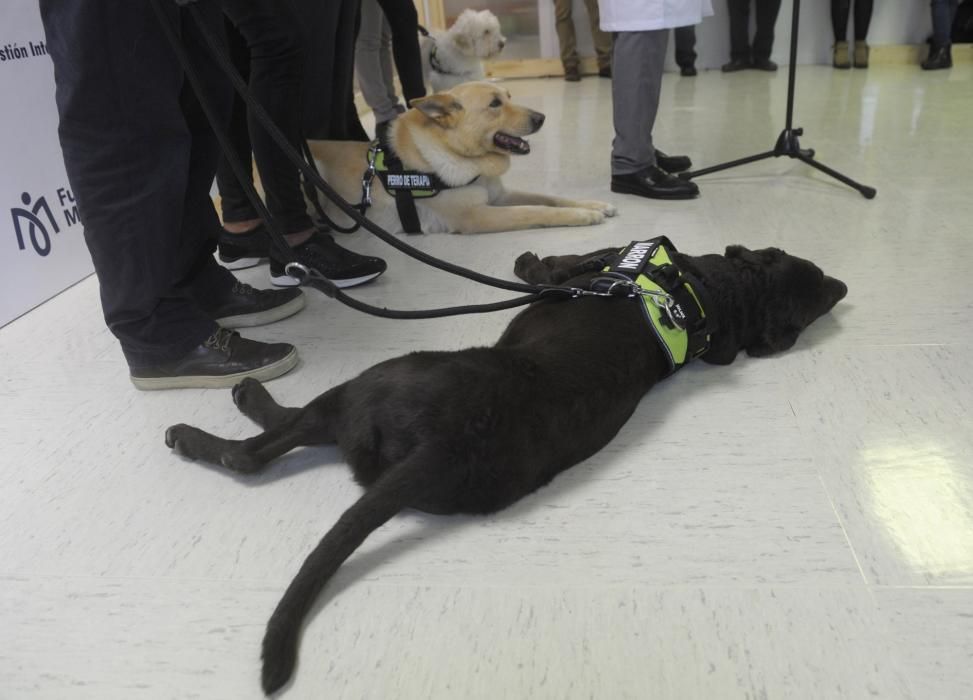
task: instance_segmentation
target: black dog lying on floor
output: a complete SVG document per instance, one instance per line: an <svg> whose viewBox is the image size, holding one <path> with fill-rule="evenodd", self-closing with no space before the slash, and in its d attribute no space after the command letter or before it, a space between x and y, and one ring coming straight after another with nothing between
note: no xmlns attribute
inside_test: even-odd
<svg viewBox="0 0 973 700"><path fill-rule="evenodd" d="M549 482L554 476L596 453L612 439L634 411L641 398L671 367L666 351L644 319L641 300L587 297L566 301L538 301L517 315L494 347L447 352L416 352L381 363L300 408L281 407L255 380L245 380L232 390L237 407L266 431L243 441L224 440L187 425L170 427L165 443L186 457L220 464L239 473L257 473L271 460L298 446L337 443L366 492L345 512L308 557L272 615L263 642L263 689L269 694L284 685L293 673L302 621L326 582L370 534L406 507L434 513L490 513L502 509ZM730 364L741 349L753 356L763 356L792 347L801 331L845 296L848 288L807 261L773 248L755 251L732 245L725 254L694 257L673 253L671 260L700 286L710 305L709 347L701 359L714 364ZM617 247L582 256L538 257L527 252L516 261L516 274L527 282L582 287L599 274L604 257L619 251Z"/></svg>

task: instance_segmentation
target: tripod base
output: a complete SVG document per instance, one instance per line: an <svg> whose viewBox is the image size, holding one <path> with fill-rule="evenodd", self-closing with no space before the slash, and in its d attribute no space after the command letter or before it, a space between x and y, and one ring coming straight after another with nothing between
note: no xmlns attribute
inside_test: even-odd
<svg viewBox="0 0 973 700"><path fill-rule="evenodd" d="M815 160L813 149L801 149L798 136L803 135L803 128L784 129L779 136L773 150L698 170L680 173L679 177L688 180L700 176L769 158L784 156L797 159L821 171L858 191L867 199L873 199L877 193L875 189L857 182Z"/></svg>

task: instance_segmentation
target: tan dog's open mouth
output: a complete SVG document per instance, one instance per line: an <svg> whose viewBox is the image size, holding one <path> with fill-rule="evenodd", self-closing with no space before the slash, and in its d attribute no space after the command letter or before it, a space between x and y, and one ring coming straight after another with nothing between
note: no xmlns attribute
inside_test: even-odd
<svg viewBox="0 0 973 700"><path fill-rule="evenodd" d="M530 144L525 140L516 136L502 132L496 132L493 138L494 144L500 149L516 155L525 155L530 153Z"/></svg>

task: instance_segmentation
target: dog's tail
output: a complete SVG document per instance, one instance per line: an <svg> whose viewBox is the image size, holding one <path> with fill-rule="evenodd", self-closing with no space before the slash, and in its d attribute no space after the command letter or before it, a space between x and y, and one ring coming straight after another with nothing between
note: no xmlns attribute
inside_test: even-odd
<svg viewBox="0 0 973 700"><path fill-rule="evenodd" d="M421 475L423 471L416 454L388 470L344 513L307 558L277 606L268 623L262 647L262 687L268 695L282 687L292 675L296 662L299 637L302 623L321 590L341 565L364 541L367 537L415 500L424 487Z"/></svg>

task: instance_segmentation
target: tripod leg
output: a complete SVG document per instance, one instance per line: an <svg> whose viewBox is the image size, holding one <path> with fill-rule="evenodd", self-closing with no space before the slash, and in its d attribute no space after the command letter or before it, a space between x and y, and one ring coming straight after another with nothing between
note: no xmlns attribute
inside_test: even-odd
<svg viewBox="0 0 973 700"><path fill-rule="evenodd" d="M732 161L694 171L679 173L680 178L688 180L698 176L704 175L772 157L777 155L775 151L768 151L762 153Z"/></svg>
<svg viewBox="0 0 973 700"><path fill-rule="evenodd" d="M866 199L870 199L874 198L877 192L874 188L861 184L807 156L799 155L794 157L796 157L805 163L825 173L851 187L859 191Z"/></svg>

